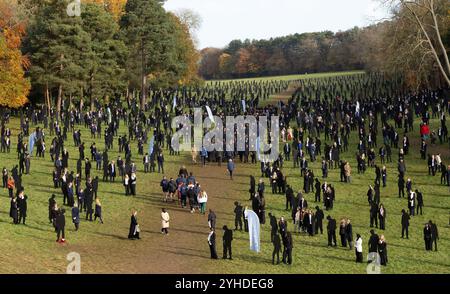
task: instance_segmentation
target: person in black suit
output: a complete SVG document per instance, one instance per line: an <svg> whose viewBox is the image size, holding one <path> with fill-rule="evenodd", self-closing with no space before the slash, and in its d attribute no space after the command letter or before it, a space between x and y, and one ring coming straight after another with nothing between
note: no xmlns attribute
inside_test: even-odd
<svg viewBox="0 0 450 294"><path fill-rule="evenodd" d="M226 226L223 226L224 233L223 236L223 259L227 259L228 257L231 261L232 259L232 249L233 231L231 230L225 225ZM228 252L228 256L227 254Z"/></svg>
<svg viewBox="0 0 450 294"><path fill-rule="evenodd" d="M20 224L21 222L25 225L27 214L27 198L29 198L25 195L23 189L19 194L17 199L17 203L19 214L18 223Z"/></svg>
<svg viewBox="0 0 450 294"><path fill-rule="evenodd" d="M387 242L386 244L384 235L381 235L378 242L378 253L380 257L380 264L384 266L387 266L388 261L387 248Z"/></svg>
<svg viewBox="0 0 450 294"><path fill-rule="evenodd" d="M439 251L437 249L437 240L439 240L438 230L437 225L430 220L429 223L429 224L431 228L431 242L430 246L431 246L430 250L432 250L432 246L434 242L435 247L435 251Z"/></svg>
<svg viewBox="0 0 450 294"><path fill-rule="evenodd" d="M409 230L409 223L410 217L408 213L403 209L402 212L401 224L402 226L402 237L403 239L406 231L406 238L409 239L408 228Z"/></svg>
<svg viewBox="0 0 450 294"><path fill-rule="evenodd" d="M423 200L423 194L417 190L415 190L416 196L417 205L416 210L417 210L416 214L418 215L419 213L419 209L420 211L420 215L422 215L422 209L424 205Z"/></svg>
<svg viewBox="0 0 450 294"><path fill-rule="evenodd" d="M320 229L320 233L323 234L323 223L324 215L323 210L320 209L319 206L315 206L316 212L314 216L315 218L315 234L319 234L318 233Z"/></svg>
<svg viewBox="0 0 450 294"><path fill-rule="evenodd" d="M65 209L59 209L59 210L56 216L55 225L57 234L57 238L56 242L63 243L65 243Z"/></svg>
<svg viewBox="0 0 450 294"><path fill-rule="evenodd" d="M53 210L56 204L55 195L56 194L51 194L53 195L49 198L48 209L49 222L52 223L53 223Z"/></svg>
<svg viewBox="0 0 450 294"><path fill-rule="evenodd" d="M137 219L137 211L134 210L132 213L130 225L128 237L128 239L134 240L136 239L140 239L139 232L140 232L139 225Z"/></svg>
<svg viewBox="0 0 450 294"><path fill-rule="evenodd" d="M320 202L321 200L321 184L317 177L315 180L315 202Z"/></svg>
<svg viewBox="0 0 450 294"><path fill-rule="evenodd" d="M274 234L275 236L278 232L278 222L275 216L270 213L268 213L271 227L271 240L273 243Z"/></svg>
<svg viewBox="0 0 450 294"><path fill-rule="evenodd" d="M426 223L424 228L423 231L424 236L425 246L426 251L428 251L432 250L432 244L431 237L432 233L431 231L431 227L429 223Z"/></svg>
<svg viewBox="0 0 450 294"><path fill-rule="evenodd" d="M211 227L210 230L210 232L208 236L208 244L210 249L211 259L217 259L216 244L216 235L214 230L215 229Z"/></svg>
<svg viewBox="0 0 450 294"><path fill-rule="evenodd" d="M376 252L374 253L378 252L378 249L379 237L375 232L374 230L370 230L370 233L371 235L368 242L368 251L369 253Z"/></svg>
<svg viewBox="0 0 450 294"><path fill-rule="evenodd" d="M332 217L328 215L327 217L328 223L327 227L328 237L328 247L332 246L337 247L336 234L336 229L337 227L336 220L331 218ZM334 243L334 245L331 244Z"/></svg>
<svg viewBox="0 0 450 294"><path fill-rule="evenodd" d="M108 174L110 178L110 182L115 182L115 179L117 170L114 160L113 162L112 160L108 166Z"/></svg>
<svg viewBox="0 0 450 294"><path fill-rule="evenodd" d="M252 201L254 196L256 192L256 184L254 176L250 175L250 187L249 191L250 195L249 201Z"/></svg>
<svg viewBox="0 0 450 294"><path fill-rule="evenodd" d="M86 216L86 220L88 220L92 222L93 221L92 217L93 213L93 194L92 190L90 191L89 192L87 188L85 191L85 202Z"/></svg>
<svg viewBox="0 0 450 294"><path fill-rule="evenodd" d="M277 262L276 264L279 264L280 262L281 241L280 235L279 234L275 234L273 237L272 243L274 247L272 255L272 264L275 264L275 256L277 257Z"/></svg>
<svg viewBox="0 0 450 294"><path fill-rule="evenodd" d="M373 227L375 223L376 228L378 228L378 206L376 202L375 201L371 201L370 206L370 227Z"/></svg>
<svg viewBox="0 0 450 294"><path fill-rule="evenodd" d="M347 240L347 242L349 245L350 250L353 249L353 234L352 225L350 219L347 219L345 229L345 233Z"/></svg>
<svg viewBox="0 0 450 294"><path fill-rule="evenodd" d="M293 245L292 236L290 232L287 232L283 237L283 243L284 247L283 254L283 263L291 265L292 263L292 253Z"/></svg>
<svg viewBox="0 0 450 294"><path fill-rule="evenodd" d="M381 230L385 230L386 213L386 209L383 204L380 204L379 210L378 211L378 215L380 227Z"/></svg>
<svg viewBox="0 0 450 294"><path fill-rule="evenodd" d="M234 203L235 207L234 211L235 217L235 231L238 230L238 226L239 228L239 230L242 231L242 224L243 212L243 208L237 201L235 202Z"/></svg>
<svg viewBox="0 0 450 294"><path fill-rule="evenodd" d="M74 223L75 227L75 231L77 231L79 230L80 216L80 212L78 207L75 203L71 210L72 216L72 222Z"/></svg>
<svg viewBox="0 0 450 294"><path fill-rule="evenodd" d="M286 211L287 211L293 208L294 194L293 189L289 186L291 185L287 185L286 192L285 190L286 200Z"/></svg>

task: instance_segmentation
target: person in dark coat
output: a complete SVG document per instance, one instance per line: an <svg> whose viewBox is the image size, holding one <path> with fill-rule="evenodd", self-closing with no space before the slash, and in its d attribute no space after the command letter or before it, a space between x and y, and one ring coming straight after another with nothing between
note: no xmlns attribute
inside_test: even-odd
<svg viewBox="0 0 450 294"><path fill-rule="evenodd" d="M439 251L437 249L437 242L439 239L439 237L437 225L430 220L429 223L429 224L431 228L431 246L430 250L432 250L432 246L434 242L435 247L435 251Z"/></svg>
<svg viewBox="0 0 450 294"><path fill-rule="evenodd" d="M49 199L48 204L48 212L49 222L52 223L53 223L54 218L53 217L53 210L55 206L56 202L55 197L56 197L53 193L52 195Z"/></svg>
<svg viewBox="0 0 450 294"><path fill-rule="evenodd" d="M419 210L420 210L420 214L421 216L423 212L422 209L424 205L423 200L423 194L417 190L415 190L416 194L417 208L416 206L417 213L416 211L417 216L419 214Z"/></svg>
<svg viewBox="0 0 450 294"><path fill-rule="evenodd" d="M75 231L77 231L79 230L80 216L80 212L78 207L75 203L74 206L72 208L71 213L72 217L72 221L75 226Z"/></svg>
<svg viewBox="0 0 450 294"><path fill-rule="evenodd" d="M379 237L375 232L374 230L370 230L370 233L371 235L368 242L368 251L369 253L374 252L378 252L378 247Z"/></svg>
<svg viewBox="0 0 450 294"><path fill-rule="evenodd" d="M426 223L424 228L423 231L424 236L425 246L426 251L428 251L432 250L432 244L431 237L432 233L431 231L431 227L429 223Z"/></svg>
<svg viewBox="0 0 450 294"><path fill-rule="evenodd" d="M211 259L216 259L218 258L216 250L216 236L215 231L213 227L211 227L210 230L210 232L208 236L208 244L210 249Z"/></svg>
<svg viewBox="0 0 450 294"><path fill-rule="evenodd" d="M381 235L379 239L378 246L378 253L380 256L380 264L384 266L386 266L388 262L387 248L387 244L386 244L384 235Z"/></svg>
<svg viewBox="0 0 450 294"><path fill-rule="evenodd" d="M137 211L134 210L132 213L130 226L129 230L128 239L134 240L135 239L140 239L139 232L140 232L139 225L137 219Z"/></svg>
<svg viewBox="0 0 450 294"><path fill-rule="evenodd" d="M102 213L102 206L100 201L99 198L96 198L95 203L96 201L95 206L94 221L96 221L98 217L99 219L101 224L103 224Z"/></svg>
<svg viewBox="0 0 450 294"><path fill-rule="evenodd" d="M271 241L273 241L273 237L278 233L278 222L275 216L270 213L268 213L271 227Z"/></svg>
<svg viewBox="0 0 450 294"><path fill-rule="evenodd" d="M285 190L286 200L286 211L291 210L293 208L294 194L293 189L289 186L291 185L287 185L286 192Z"/></svg>
<svg viewBox="0 0 450 294"><path fill-rule="evenodd" d="M242 224L243 212L243 208L237 201L235 202L234 203L235 207L234 211L235 217L235 231L238 230L238 226L239 228L239 230L242 231Z"/></svg>
<svg viewBox="0 0 450 294"><path fill-rule="evenodd" d="M320 202L321 200L321 184L317 177L315 180L315 202Z"/></svg>
<svg viewBox="0 0 450 294"><path fill-rule="evenodd" d="M336 220L331 218L332 217L328 215L327 217L328 223L327 227L328 239L328 247L332 246L337 247L336 234L336 229L337 227ZM331 244L334 243L334 245Z"/></svg>
<svg viewBox="0 0 450 294"><path fill-rule="evenodd" d="M277 257L277 262L276 264L279 264L280 262L281 241L281 239L279 234L275 234L273 237L272 243L274 247L273 249L272 258L272 264L275 264L275 256Z"/></svg>
<svg viewBox="0 0 450 294"><path fill-rule="evenodd" d="M17 204L19 212L19 213L18 223L22 223L25 224L27 215L27 198L28 198L25 194L24 196L24 191L21 191L18 196L17 200Z"/></svg>
<svg viewBox="0 0 450 294"><path fill-rule="evenodd" d="M93 213L93 207L92 209L93 201L93 194L92 192L88 192L88 189L86 189L85 198L86 217L86 220L93 221L92 217Z"/></svg>
<svg viewBox="0 0 450 294"><path fill-rule="evenodd" d="M353 248L353 234L352 225L350 219L347 219L345 230L346 237L348 245L350 250Z"/></svg>
<svg viewBox="0 0 450 294"><path fill-rule="evenodd" d="M13 220L14 225L19 223L18 214L18 206L16 197L14 197L11 199L10 206L10 216Z"/></svg>
<svg viewBox="0 0 450 294"><path fill-rule="evenodd" d="M370 227L373 227L375 223L376 228L378 228L378 213L379 209L377 204L375 201L371 201L370 206Z"/></svg>
<svg viewBox="0 0 450 294"><path fill-rule="evenodd" d="M385 230L386 213L386 209L383 204L380 204L380 206L378 212L378 216L380 228L381 230Z"/></svg>
<svg viewBox="0 0 450 294"><path fill-rule="evenodd" d="M250 175L250 187L249 191L250 195L249 201L253 200L253 198L256 192L256 184L254 176Z"/></svg>
<svg viewBox="0 0 450 294"><path fill-rule="evenodd" d="M316 206L316 212L314 216L315 218L315 234L319 234L318 233L320 229L320 233L323 234L323 223L324 215L323 210L320 209L319 206Z"/></svg>
<svg viewBox="0 0 450 294"><path fill-rule="evenodd" d="M56 242L63 243L65 243L65 210L63 209L59 209L57 214L56 216L55 225L57 234L57 238Z"/></svg>
<svg viewBox="0 0 450 294"><path fill-rule="evenodd" d="M287 232L283 237L283 244L284 248L283 253L283 263L291 265L292 263L292 255L293 243L292 236L290 232Z"/></svg>
<svg viewBox="0 0 450 294"><path fill-rule="evenodd" d="M402 237L403 239L406 232L406 238L409 239L408 228L409 230L409 223L410 217L408 213L403 209L402 212L401 222L402 228Z"/></svg>
<svg viewBox="0 0 450 294"><path fill-rule="evenodd" d="M216 215L210 208L208 216L208 224L210 229L215 229L216 223Z"/></svg>
<svg viewBox="0 0 450 294"><path fill-rule="evenodd" d="M232 259L232 249L233 231L231 230L225 225L226 226L223 226L224 233L223 236L223 259L227 259L228 257L231 261ZM228 252L228 256L227 254Z"/></svg>

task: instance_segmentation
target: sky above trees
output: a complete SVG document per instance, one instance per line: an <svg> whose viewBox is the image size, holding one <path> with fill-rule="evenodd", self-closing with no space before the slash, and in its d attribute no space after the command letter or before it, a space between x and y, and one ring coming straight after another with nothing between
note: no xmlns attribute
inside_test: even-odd
<svg viewBox="0 0 450 294"><path fill-rule="evenodd" d="M366 26L376 22L388 16L388 10L379 3L382 1L372 0L345 0L339 1L331 0L213 0L167 0L164 7L169 10L175 10L187 8L197 12L202 17L202 25L197 34L200 49L207 47L224 47L233 39L265 39L297 33L331 30L335 32L349 29L355 26Z"/></svg>

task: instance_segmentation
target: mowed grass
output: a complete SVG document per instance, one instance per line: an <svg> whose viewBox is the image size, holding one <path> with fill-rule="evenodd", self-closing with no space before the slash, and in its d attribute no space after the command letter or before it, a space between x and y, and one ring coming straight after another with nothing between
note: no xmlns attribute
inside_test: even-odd
<svg viewBox="0 0 450 294"><path fill-rule="evenodd" d="M381 188L381 201L387 210L386 231L375 229L379 235L384 234L386 239L389 263L387 267L381 267L381 273L392 274L450 273L450 230L449 223L450 193L448 187L440 184L440 172L435 176L428 176L427 162L420 159L418 140L418 119L415 119L415 132L408 133L412 144L409 155L406 156L407 171L406 176L413 180L413 189L419 189L424 194L424 215L411 217L409 232L409 240L401 238L401 209L407 210L407 198L399 199L397 185L397 150L393 149L392 163L386 165L388 170L388 182L386 188ZM213 271L219 273L320 273L327 274L332 273L366 274L367 263L359 264L355 263L355 252L346 248L327 248L326 221L324 219L324 234L312 237L302 233L293 234L294 245L293 254L293 265L271 265L272 244L270 242L270 225L268 219L262 229L262 252L258 254L248 251L248 240L246 234L238 232L233 245L236 260L231 262L222 262ZM339 169L330 170L327 182L332 184L337 192L333 211L324 211L325 216L330 215L339 222L342 217L351 218L355 238L358 232L363 238L364 261L367 257L367 244L370 236L369 207L366 194L369 186L375 180L375 170L369 167L365 174L357 174L356 161L356 134L352 132L349 151L341 154L341 159L350 162L352 169L352 184L341 183ZM265 179L267 208L266 213L272 212L278 219L283 216L289 220L288 228L291 233L294 229L290 211L285 211L285 195L273 195L267 179ZM237 169L240 200L251 208L251 203L246 201L248 197L248 175L253 174L257 180L260 176L259 165L239 165ZM439 231L438 252L427 252L424 245L423 232L424 224L430 220L437 223ZM288 182L296 192L303 188L303 180L300 176L300 171L291 161L284 163L283 173L288 177ZM441 152L444 162L448 163L450 158L448 144L429 147L429 152L434 153ZM304 194L311 209L318 205L323 208L321 203L314 203L314 193ZM310 165L316 176L321 177L320 160ZM432 128L438 127L438 121L432 121ZM234 192L230 191L228 197L233 197ZM340 237L337 231L337 239L340 246ZM382 138L378 138L378 143L382 142ZM380 161L377 157L377 164L380 165ZM322 143L326 143L322 135ZM228 208L232 211L232 205Z"/></svg>
<svg viewBox="0 0 450 294"><path fill-rule="evenodd" d="M56 235L48 221L47 200L53 192L57 195L58 204L62 203L62 191L53 188L51 173L53 166L47 151L45 159L32 157L31 175L23 175L23 184L29 198L27 226L13 225L9 216L9 197L6 189L0 189L0 273L65 273L68 262L65 257L72 251L82 254L82 273L253 273L347 273L366 274L366 264L355 264L354 251L341 248L327 248L327 232L311 237L301 234L294 234L293 265L271 265L270 221L262 227L261 252L257 254L249 250L248 234L242 232L234 232L233 260L210 260L206 239L208 232L206 217L162 203L159 182L163 175L157 173L147 174L138 171L137 197L124 197L124 189L118 178L114 184L99 182L99 195L103 205L104 224L85 222L83 215L80 232L75 232L70 219L70 210L66 206L66 236L69 244L62 246L55 243ZM416 216L411 219L410 240L401 239L400 211L407 208L407 200L398 198L396 176L397 150L393 149L393 163L388 164L388 188L381 188L381 201L387 209L386 231L376 231L386 236L388 247L389 265L382 268L382 273L450 273L449 225L450 193L447 186L440 185L440 172L434 177L428 175L426 161L420 159L418 127L419 122L416 118L414 131L409 134L411 143L410 154L406 157L407 177L411 177L414 188L423 192L425 205L423 216ZM189 170L194 170L209 196L208 207L216 211L218 228L225 225L234 228L233 202L238 201L251 207L248 201L249 175L260 176L259 164L237 164L234 181L228 180L224 165L209 164L204 168L191 165L189 154L169 156L166 151L165 175L175 177L181 164L186 164ZM353 171L351 184L339 183L339 169L330 170L327 181L336 187L336 201L330 215L338 220L346 216L352 220L354 236L359 232L363 238L363 251L366 259L369 231L369 209L366 193L375 176L374 170L369 168L364 175L357 175L355 155L356 149L356 133L351 133L350 150L341 155L341 159L350 161ZM284 210L285 195L272 195L266 178L267 213L271 212L278 218L284 215L289 221L288 230L293 231L291 213ZM426 252L423 239L423 225L430 219L438 224L440 239L437 252ZM19 120L14 117L8 125L13 131L11 154L0 153L1 166L10 169L18 163L16 149ZM126 240L131 209L137 209L140 224L143 229L143 240L136 242ZM285 162L283 171L296 192L302 188L303 182L298 168L293 168L291 162ZM162 206L168 207L172 219L170 236L164 237L158 232L160 227L159 213ZM73 144L72 136L69 132L65 146L70 154L69 170L75 170L78 151ZM95 140L99 150L103 150L104 138L91 139L89 131L82 126L76 127L82 129L82 137L89 155L89 145ZM429 146L429 153L441 152L444 163L450 163L450 151L446 145ZM133 158L142 171L141 156L137 156L137 142L132 142ZM118 155L116 137L113 150L109 151L109 159L116 159ZM320 176L320 161L310 164L316 176ZM217 250L220 257L222 232L217 230ZM310 207L315 207L314 194L305 194ZM102 177L102 171L95 171L95 163L91 174ZM119 134L128 133L122 121ZM435 130L439 122L433 119L431 128ZM47 150L52 139L47 130ZM381 131L377 141L382 142ZM326 143L322 135L322 146Z"/></svg>
<svg viewBox="0 0 450 294"><path fill-rule="evenodd" d="M301 74L292 75L274 76L262 77L252 78L234 79L212 80L208 80L205 84L209 85L213 84L217 82L225 83L230 82L251 82L256 81L254 82L267 81L291 81L305 79L320 78L324 78L342 76L354 75L359 74L363 74L365 71L349 71L345 72L327 72L323 73Z"/></svg>

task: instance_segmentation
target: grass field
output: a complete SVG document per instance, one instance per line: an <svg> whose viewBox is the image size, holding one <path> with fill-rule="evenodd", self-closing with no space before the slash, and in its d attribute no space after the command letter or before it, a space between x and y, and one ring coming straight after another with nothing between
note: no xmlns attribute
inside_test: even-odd
<svg viewBox="0 0 450 294"><path fill-rule="evenodd" d="M214 80L210 80L205 83L210 84L216 82L238 82L261 81L275 80L280 81L292 81L304 79L319 78L326 78L330 77L343 76L359 74L363 74L363 71L350 71L346 72L333 72L323 73L301 74L294 75L274 76L262 77L252 78L234 79Z"/></svg>
<svg viewBox="0 0 450 294"><path fill-rule="evenodd" d="M66 231L67 245L60 245L55 242L56 236L47 218L47 201L52 193L57 194L58 205L62 203L61 189L54 190L51 176L52 164L47 153L45 159L32 158L30 175L23 175L23 185L29 198L27 226L13 225L9 216L9 199L6 189L0 189L0 273L65 273L68 262L65 257L71 252L81 253L82 273L356 273L361 274L366 273L366 265L354 263L354 252L343 248L327 248L327 234L311 237L301 234L294 234L293 265L271 265L270 224L262 226L262 252L257 254L249 250L248 234L235 231L233 245L233 261L210 260L206 241L208 230L206 215L192 214L174 204L163 204L159 185L162 175L157 173L147 174L139 171L137 177L137 197L124 197L124 189L120 182L99 184L99 196L102 201L105 224L91 223L82 220L80 231L75 232L70 220L70 213L68 207ZM381 190L381 201L387 209L386 231L377 233L385 235L388 246L389 265L382 268L382 273L450 273L450 230L449 224L450 195L448 187L440 185L440 176L428 176L426 162L420 159L419 149L418 120L416 119L415 131L410 134L411 151L406 160L408 170L406 176L413 180L414 186L424 193L424 215L412 217L409 240L401 239L400 211L407 206L406 199L399 199L397 195L395 163L388 165L388 187ZM227 179L225 166L220 167L211 164L204 168L190 163L190 155L170 156L166 153L165 173L168 177L176 177L180 165L185 164L188 169L193 172L209 196L208 207L215 210L218 218L217 227L224 225L234 228L233 202L238 201L248 206L249 174L259 178L259 164L237 164L234 181ZM341 159L350 161L352 168L352 184L339 183L339 170L330 170L328 181L336 187L336 201L331 215L338 220L343 217L352 218L353 232L362 234L364 255L367 255L367 243L369 235L369 210L366 194L368 185L374 181L374 172L371 168L363 175L357 175L355 159L356 134L352 133L349 151L341 155ZM425 252L422 229L429 218L438 224L440 238L438 252ZM10 154L0 153L1 165L10 169L19 162L15 152L19 123L18 119L13 119L9 125L12 130L12 149ZM277 218L284 216L290 219L290 212L284 211L284 195L272 195L267 187L267 212L273 212ZM142 230L142 241L127 241L130 212L134 207L139 211L138 217ZM299 170L292 168L292 162L285 162L284 172L295 192L303 186ZM160 231L160 207L167 207L172 219L169 236L161 236ZM66 146L70 154L69 169L75 169L78 153L69 134ZM449 145L429 146L429 153L441 152L445 164L450 160ZM88 130L81 126L83 140L88 148L92 142ZM137 157L137 143L133 142L133 158L142 171L142 158ZM109 152L109 159L118 158L116 139L113 150ZM315 207L314 195L310 193L306 197L310 206ZM222 231L218 230L218 252L221 257L221 243ZM311 165L316 175L320 175L319 161ZM103 150L103 138L95 140L99 150ZM127 132L121 121L121 134ZM103 176L101 172L93 170L93 175ZM432 128L436 127L438 122L433 120ZM292 231L293 227L290 220L288 229ZM47 146L52 139L47 135ZM393 161L397 159L393 148Z"/></svg>

